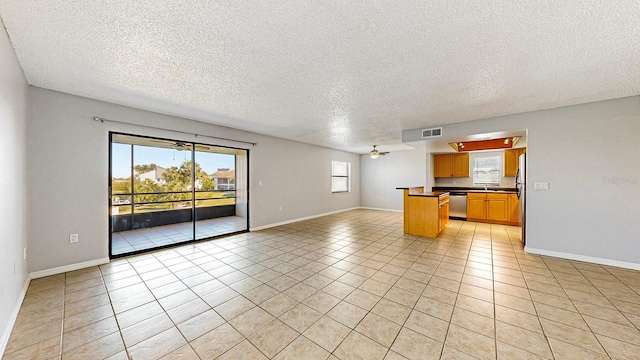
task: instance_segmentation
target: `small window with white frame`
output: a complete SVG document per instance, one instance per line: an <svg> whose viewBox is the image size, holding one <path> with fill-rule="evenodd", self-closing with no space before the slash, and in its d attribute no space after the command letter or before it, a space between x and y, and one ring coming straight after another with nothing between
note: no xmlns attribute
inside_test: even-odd
<svg viewBox="0 0 640 360"><path fill-rule="evenodd" d="M493 155L489 156L483 156L479 155L475 157L473 172L473 185L499 186L501 178L501 157Z"/></svg>
<svg viewBox="0 0 640 360"><path fill-rule="evenodd" d="M332 193L339 193L350 192L350 162L332 161L332 182L331 187L332 189Z"/></svg>

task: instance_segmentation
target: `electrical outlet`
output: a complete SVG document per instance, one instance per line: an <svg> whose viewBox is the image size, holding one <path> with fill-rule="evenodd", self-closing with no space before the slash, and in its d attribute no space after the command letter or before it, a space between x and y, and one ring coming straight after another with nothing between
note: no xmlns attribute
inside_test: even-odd
<svg viewBox="0 0 640 360"><path fill-rule="evenodd" d="M77 243L79 239L78 234L70 234L69 239L70 243Z"/></svg>
<svg viewBox="0 0 640 360"><path fill-rule="evenodd" d="M27 247L24 247L23 252L23 260L26 260L27 258Z"/></svg>
<svg viewBox="0 0 640 360"><path fill-rule="evenodd" d="M280 210L278 211L282 211L282 207L280 205L278 209Z"/></svg>
<svg viewBox="0 0 640 360"><path fill-rule="evenodd" d="M259 185L261 188L262 184L262 181L259 181Z"/></svg>

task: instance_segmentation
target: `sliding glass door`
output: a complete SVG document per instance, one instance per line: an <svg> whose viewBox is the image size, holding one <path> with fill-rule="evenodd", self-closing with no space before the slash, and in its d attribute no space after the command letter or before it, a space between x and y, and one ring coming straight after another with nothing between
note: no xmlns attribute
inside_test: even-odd
<svg viewBox="0 0 640 360"><path fill-rule="evenodd" d="M236 198L245 199L247 188L247 162L241 160L248 158L248 150L187 142L114 133L110 135L110 195L109 199L110 213L110 256L114 257L248 230L248 216L244 200L238 203ZM244 177L238 182L238 175ZM243 184L237 188L236 183Z"/></svg>

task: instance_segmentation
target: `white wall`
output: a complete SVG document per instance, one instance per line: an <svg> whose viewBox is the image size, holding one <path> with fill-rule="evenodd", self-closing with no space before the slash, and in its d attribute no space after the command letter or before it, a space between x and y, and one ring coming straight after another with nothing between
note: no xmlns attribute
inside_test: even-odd
<svg viewBox="0 0 640 360"><path fill-rule="evenodd" d="M640 153L636 147L640 130L640 96L624 98L460 123L445 125L442 131L446 137L459 137L490 132L528 129L527 142L527 251L564 256L631 267L640 268L640 256L638 235L640 231L640 223L637 219L640 199ZM403 131L403 142L420 141L420 129ZM550 182L549 191L533 190L533 182ZM617 177L617 184L604 181Z"/></svg>
<svg viewBox="0 0 640 360"><path fill-rule="evenodd" d="M375 160L366 155L361 155L361 203L363 207L367 207L380 209L403 210L403 192L395 188L400 187L426 186L427 163L425 152L421 149L393 152L385 156L380 156Z"/></svg>
<svg viewBox="0 0 640 360"><path fill-rule="evenodd" d="M208 139L202 136L197 137L198 142L249 148L249 215L251 228L360 206L360 159L358 155L330 149L207 124L88 99L30 86L28 133L29 158L30 220L29 226L32 251L31 272L106 258L108 254L108 131L114 131L189 141L196 140L193 136L131 125L92 121L94 116L134 123L254 142L257 146ZM331 195L330 174L331 160L350 161L353 165L352 194ZM79 233L79 243L70 244L68 238L71 233Z"/></svg>
<svg viewBox="0 0 640 360"><path fill-rule="evenodd" d="M0 175L0 333L0 354L4 352L15 316L16 307L21 299L23 287L28 277L27 261L23 260L23 248L27 246L27 210L28 198L26 181L27 167L26 129L27 123L27 84L21 67L18 62L4 27L0 21L0 157L2 164Z"/></svg>

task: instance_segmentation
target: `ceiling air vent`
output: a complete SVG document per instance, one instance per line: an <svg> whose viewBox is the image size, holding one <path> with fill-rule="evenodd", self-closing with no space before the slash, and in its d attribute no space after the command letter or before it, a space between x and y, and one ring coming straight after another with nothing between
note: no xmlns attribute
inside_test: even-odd
<svg viewBox="0 0 640 360"><path fill-rule="evenodd" d="M442 127L437 127L439 128L423 129L422 132L422 137L423 139L426 138L441 137L442 135Z"/></svg>

